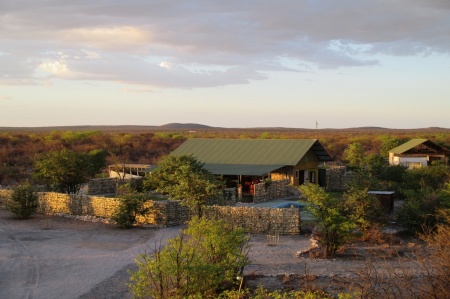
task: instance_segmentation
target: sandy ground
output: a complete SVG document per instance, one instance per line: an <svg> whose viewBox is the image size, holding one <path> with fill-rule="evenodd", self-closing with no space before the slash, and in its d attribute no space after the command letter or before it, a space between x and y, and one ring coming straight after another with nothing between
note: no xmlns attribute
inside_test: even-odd
<svg viewBox="0 0 450 299"><path fill-rule="evenodd" d="M0 210L0 298L7 298L11 299L20 298L77 298L88 293L98 285L112 276L117 272L132 265L136 256L157 243L162 242L176 235L179 231L180 227L175 227L160 229L141 229L121 230L111 225L87 222L59 217L36 215L28 220L16 220L9 211ZM52 219L53 229L42 229L42 222L46 219ZM111 298L102 296L96 298Z"/></svg>
<svg viewBox="0 0 450 299"><path fill-rule="evenodd" d="M80 298L84 299L99 298L131 298L127 285L129 277L128 270L136 268L134 260L138 254L154 248L155 244L165 243L167 239L175 236L180 232L180 227L172 227L159 229L145 228L136 228L128 230L122 230L107 224L87 222L55 216L35 215L30 220L16 220L9 211L0 210L0 298L14 299L19 298ZM277 288L286 284L286 277L293 275L312 275L319 281L322 276L326 284L333 277L348 277L364 265L364 259L358 258L358 254L342 256L335 259L314 259L307 255L297 256L298 251L304 250L310 246L309 235L305 233L301 235L287 236L280 236L276 246L268 246L266 235L251 235L251 248L249 255L251 262L244 270L247 285L255 287L261 283L266 287ZM43 230L43 224L47 219L51 219L54 228Z"/></svg>

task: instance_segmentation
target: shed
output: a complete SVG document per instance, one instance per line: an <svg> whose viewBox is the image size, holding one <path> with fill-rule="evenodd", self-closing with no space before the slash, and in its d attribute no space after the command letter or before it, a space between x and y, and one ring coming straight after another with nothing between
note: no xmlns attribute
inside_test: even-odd
<svg viewBox="0 0 450 299"><path fill-rule="evenodd" d="M392 211L394 207L395 192L393 191L368 191L368 194L372 194L376 196L379 201L381 206L387 211Z"/></svg>

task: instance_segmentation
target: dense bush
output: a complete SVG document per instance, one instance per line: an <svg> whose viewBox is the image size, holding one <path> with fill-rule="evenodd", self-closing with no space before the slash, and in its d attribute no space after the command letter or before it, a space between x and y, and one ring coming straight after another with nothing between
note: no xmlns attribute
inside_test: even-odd
<svg viewBox="0 0 450 299"><path fill-rule="evenodd" d="M424 232L424 231L433 230L440 221L438 210L450 208L450 182L445 189L438 190L434 190L430 188L423 188L419 190L410 190L406 192L406 197L405 202L398 215L398 222L410 233L416 234Z"/></svg>
<svg viewBox="0 0 450 299"><path fill-rule="evenodd" d="M33 166L34 174L35 179L45 184L53 190L60 192L71 194L77 193L80 189L82 184L87 182L89 178L93 177L103 169L106 165L105 152L101 150L93 150L86 154L87 153L78 152L67 149L62 149L64 150L50 152L39 155Z"/></svg>
<svg viewBox="0 0 450 299"><path fill-rule="evenodd" d="M435 190L444 188L445 184L450 181L450 167L439 163L437 163L429 167L419 168L409 170L405 172L403 179L404 183L403 185L403 189L408 190L419 190L425 188L429 188Z"/></svg>
<svg viewBox="0 0 450 299"><path fill-rule="evenodd" d="M341 198L333 196L325 191L319 186L315 184L307 184L299 187L299 190L306 199L308 203L308 209L312 214L317 222L317 228L320 235L319 244L325 247L325 257L333 257L338 249L354 237L353 231L356 227L356 222L346 201Z"/></svg>
<svg viewBox="0 0 450 299"><path fill-rule="evenodd" d="M148 212L148 209L144 207L144 203L148 200L145 194L137 192L128 184L121 186L118 191L119 196L119 206L117 210L112 217L112 218L116 223L118 227L123 228L130 228L134 226L136 222L136 217L139 215L143 215Z"/></svg>
<svg viewBox="0 0 450 299"><path fill-rule="evenodd" d="M164 248L155 248L153 252L140 255L137 260L138 270L132 274L132 281L131 290L136 298L153 298L157 299L168 298L215 298L218 293L237 284L236 277L242 273L243 268L248 262L247 256L248 248L248 237L242 229L234 229L230 224L220 220L209 220L202 218L194 218L188 223L188 227L179 236L170 240Z"/></svg>
<svg viewBox="0 0 450 299"><path fill-rule="evenodd" d="M225 292L219 295L218 299L234 299L238 298L267 299L326 299L332 299L337 297L320 291L314 291L302 290L298 291L292 290L283 290L269 291L261 287L252 292L248 289L240 290L234 290ZM340 299L351 299L351 295L339 294L337 298Z"/></svg>
<svg viewBox="0 0 450 299"><path fill-rule="evenodd" d="M12 193L11 198L8 202L8 209L15 214L18 218L25 219L29 218L36 210L38 206L38 196L31 185L27 182L14 188Z"/></svg>
<svg viewBox="0 0 450 299"><path fill-rule="evenodd" d="M221 191L223 186L223 182L203 168L203 164L196 160L193 156L187 155L174 156L170 155L165 157L159 161L157 169L144 179L144 187L150 190L154 190L161 193L166 194L175 199L181 200L183 204L187 206L192 213L200 217L202 216L202 210L205 205L222 195Z"/></svg>
<svg viewBox="0 0 450 299"><path fill-rule="evenodd" d="M349 216L354 220L356 225L362 232L366 232L368 229L373 227L382 223L382 217L381 219L382 209L379 200L373 195L368 193L368 188L357 189L355 188L351 188L345 192L343 196L343 200L347 206L347 211L349 212Z"/></svg>

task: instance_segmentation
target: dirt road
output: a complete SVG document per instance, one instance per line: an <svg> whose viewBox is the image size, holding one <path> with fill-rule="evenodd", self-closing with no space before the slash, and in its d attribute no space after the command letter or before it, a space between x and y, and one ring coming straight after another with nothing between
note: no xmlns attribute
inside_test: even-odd
<svg viewBox="0 0 450 299"><path fill-rule="evenodd" d="M120 230L111 225L86 222L59 217L52 217L41 215L35 215L31 220L16 220L9 211L0 210L0 298L14 299L19 298L77 298L86 293L124 267L133 263L136 256L155 244L166 240L176 235L179 231L179 227L160 229L144 229ZM43 221L52 218L53 229L42 229Z"/></svg>
<svg viewBox="0 0 450 299"><path fill-rule="evenodd" d="M140 228L121 230L112 225L88 222L60 217L37 215L28 220L16 220L10 212L0 209L0 298L16 299L27 298L64 299L131 298L127 285L129 277L128 270L135 268L134 260L138 254L153 248L156 243L165 243L167 239L175 236L180 232L180 227L172 227L160 229ZM290 236L280 236L277 246L268 246L266 235L252 235L249 256L251 264L245 267L246 282L250 286L256 287L261 284L268 288L299 287L299 283L291 279L288 286L284 280L291 275L312 275L325 286L337 277L347 277L364 265L365 258L361 253L353 254L350 247L348 254L332 259L315 259L308 256L297 256L297 252L304 250L310 246L308 234ZM391 260L397 264L396 255L383 257L382 254L387 254L393 249L381 247L375 254L382 257L374 262L381 265ZM43 222L50 218L54 226L50 229L43 229ZM414 267L414 263L404 262L402 267ZM367 251L373 255L373 248Z"/></svg>

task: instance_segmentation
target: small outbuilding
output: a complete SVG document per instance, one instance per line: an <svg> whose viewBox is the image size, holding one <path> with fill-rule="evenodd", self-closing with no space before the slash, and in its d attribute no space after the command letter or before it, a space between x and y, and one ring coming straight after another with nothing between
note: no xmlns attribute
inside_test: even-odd
<svg viewBox="0 0 450 299"><path fill-rule="evenodd" d="M379 201L382 208L386 211L392 211L394 208L395 191L369 191L368 194L371 194L376 196Z"/></svg>
<svg viewBox="0 0 450 299"><path fill-rule="evenodd" d="M155 165L139 164L115 164L113 165L109 165L108 167L109 177L112 178L116 178L133 179L140 178L144 177L146 173L149 173L155 169L156 167Z"/></svg>

